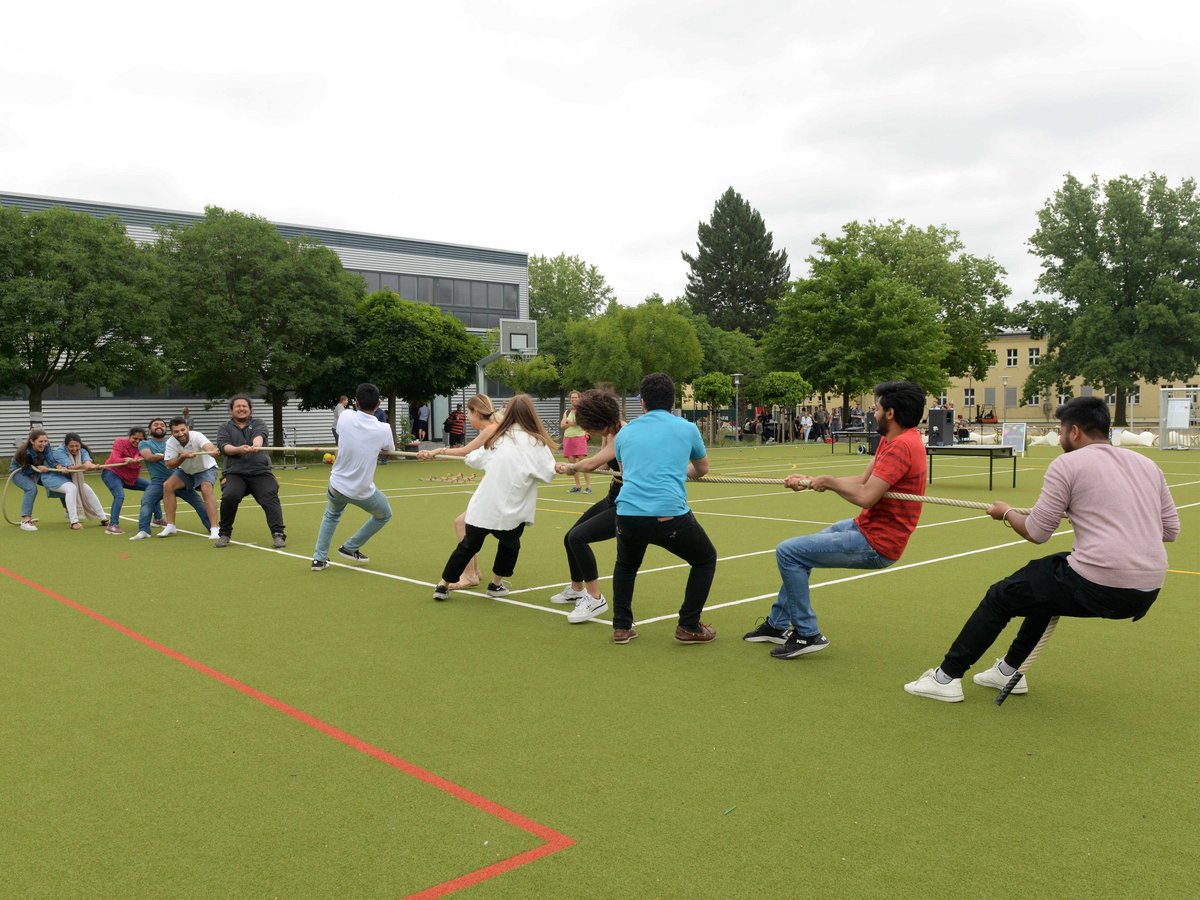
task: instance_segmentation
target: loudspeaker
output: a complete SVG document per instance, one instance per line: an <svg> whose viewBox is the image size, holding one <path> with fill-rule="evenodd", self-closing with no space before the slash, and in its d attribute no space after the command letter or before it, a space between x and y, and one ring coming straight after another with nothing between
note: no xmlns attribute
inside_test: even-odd
<svg viewBox="0 0 1200 900"><path fill-rule="evenodd" d="M948 409L929 410L928 417L928 446L953 446L955 442L953 411Z"/></svg>

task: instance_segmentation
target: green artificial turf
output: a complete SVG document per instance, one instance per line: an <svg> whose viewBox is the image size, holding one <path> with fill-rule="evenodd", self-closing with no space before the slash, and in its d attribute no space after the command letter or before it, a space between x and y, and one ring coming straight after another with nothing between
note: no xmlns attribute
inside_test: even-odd
<svg viewBox="0 0 1200 900"><path fill-rule="evenodd" d="M280 470L289 548L275 553L260 510L247 498L238 519L233 546L219 551L200 535L141 541L68 530L55 505L39 497L40 532L0 531L0 565L169 648L572 839L575 845L467 888L464 897L928 896L986 894L1070 897L1193 897L1196 870L1198 683L1200 454L1148 451L1166 472L1184 523L1162 597L1141 623L1065 620L1029 674L1030 693L995 707L994 692L965 683L966 703L940 704L908 696L901 686L937 662L987 586L1034 556L1069 547L1068 533L1036 548L977 511L928 505L902 562L884 572L819 571L813 601L831 646L818 655L784 662L739 639L767 610L778 583L773 546L855 512L838 497L748 485L689 485L689 498L722 557L705 618L720 634L711 646L681 646L671 639L687 568L652 547L637 587L638 640L616 647L605 622L571 626L547 598L566 581L563 533L598 496L568 494L566 478L540 490L537 525L526 532L510 604L465 591L436 604L429 592L454 544L451 525L474 486L422 480L464 471L461 464L400 462L379 469L377 481L391 496L395 518L366 548L371 564L309 573L327 469ZM541 839L323 734L12 579L0 575L0 657L4 662L0 879L6 896L402 896L539 847ZM992 492L982 460L938 457L931 495L1032 505L1054 448L1035 448L1020 464L1015 491L1008 463L999 463ZM866 459L822 446L714 450L713 473L779 478L794 472L861 473ZM333 546L353 533L364 513L348 507ZM615 544L596 545L601 572L611 572ZM194 513L180 511L181 526L196 531Z"/></svg>

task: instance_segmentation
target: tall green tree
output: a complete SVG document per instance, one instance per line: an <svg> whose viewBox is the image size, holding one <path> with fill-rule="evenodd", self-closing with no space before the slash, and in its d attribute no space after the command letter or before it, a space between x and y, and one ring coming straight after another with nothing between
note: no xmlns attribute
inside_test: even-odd
<svg viewBox="0 0 1200 900"><path fill-rule="evenodd" d="M156 354L161 334L161 307L152 294L153 270L148 253L127 236L123 224L115 216L103 219L57 207L27 215L14 207L0 208L0 389L23 387L27 390L30 414L41 414L45 390L59 383L80 383L95 387L119 388L131 380L160 381L168 371Z"/></svg>
<svg viewBox="0 0 1200 900"><path fill-rule="evenodd" d="M486 374L488 378L497 380L517 393L525 393L539 397L547 396L559 392L562 381L562 376L551 355L539 354L529 359L507 356L495 361L486 367Z"/></svg>
<svg viewBox="0 0 1200 900"><path fill-rule="evenodd" d="M849 228L846 235L834 238L822 235L814 241L819 253L809 258L813 276L793 284L788 294L780 301L778 318L762 342L767 364L779 370L799 372L818 392L840 394L843 408L849 408L851 398L886 380L909 379L933 394L948 382L942 365L949 341L939 317L938 302L894 272L890 263L863 249L855 231Z"/></svg>
<svg viewBox="0 0 1200 900"><path fill-rule="evenodd" d="M613 308L606 314L590 320L570 323L566 326L566 334L572 349L562 370L564 385L583 388L598 384L609 384L621 395L636 392L642 377L641 366L631 352L621 319L620 310L614 303Z"/></svg>
<svg viewBox="0 0 1200 900"><path fill-rule="evenodd" d="M659 299L650 299L636 307L620 309L620 313L630 353L640 366L642 376L652 372L661 372L670 375L679 387L689 380L700 364L703 354L695 330L686 318L665 306Z"/></svg>
<svg viewBox="0 0 1200 900"><path fill-rule="evenodd" d="M469 333L461 321L431 305L404 300L392 291L384 290L369 295L360 304L354 317L354 347L347 359L343 383L373 382L389 402L389 410L395 411L398 398L423 399L450 394L476 380L475 362L487 354L486 344L477 337Z"/></svg>
<svg viewBox="0 0 1200 900"><path fill-rule="evenodd" d="M168 359L180 367L180 380L198 392L221 397L240 391L262 392L273 408L273 443L281 445L283 408L291 392L338 369L355 304L365 291L361 278L345 271L333 251L308 238L283 239L272 224L259 217L209 206L202 220L188 227L162 228L158 245L166 274L166 292L170 298Z"/></svg>
<svg viewBox="0 0 1200 900"><path fill-rule="evenodd" d="M1172 188L1164 176L1152 173L1140 178L1122 176L1103 183L1095 176L1086 185L1071 175L1038 213L1038 228L1030 240L1031 252L1042 258L1039 290L1056 296L1055 300L1021 304L1015 315L1035 336L1046 336L1048 350L1023 387L1024 397L1049 392L1076 377L1116 395L1115 425L1127 425L1127 394L1141 378L1153 383L1163 379L1187 379L1200 368L1200 204L1192 178Z"/></svg>
<svg viewBox="0 0 1200 900"><path fill-rule="evenodd" d="M763 371L762 355L757 341L749 335L741 331L730 331L713 326L705 318L694 313L686 300L680 299L667 304L668 308L680 314L692 324L701 347L702 359L695 375L736 372L748 375L755 375Z"/></svg>
<svg viewBox="0 0 1200 900"><path fill-rule="evenodd" d="M598 268L576 256L561 253L553 257L534 255L529 258L529 295L530 317L538 322L539 353L551 357L561 374L566 374L561 362L571 358L573 349L567 333L568 324L593 318L616 300L614 292ZM565 396L565 383L558 386L561 401Z"/></svg>
<svg viewBox="0 0 1200 900"><path fill-rule="evenodd" d="M715 443L718 414L718 410L730 405L734 398L734 386L731 376L720 372L712 372L699 376L692 383L693 396L697 402L707 405L709 409L708 422L708 440Z"/></svg>
<svg viewBox="0 0 1200 900"><path fill-rule="evenodd" d="M681 254L690 267L685 296L694 311L708 320L713 326L731 331L740 329L755 337L760 336L773 319L773 302L785 292L790 275L786 251L773 249L773 236L766 228L762 216L730 186L716 202L709 222L698 223L697 254Z"/></svg>

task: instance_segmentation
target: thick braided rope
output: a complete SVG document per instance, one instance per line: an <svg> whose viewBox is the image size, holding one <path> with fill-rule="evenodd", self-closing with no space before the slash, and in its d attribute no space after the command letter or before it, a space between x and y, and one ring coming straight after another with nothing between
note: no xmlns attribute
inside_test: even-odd
<svg viewBox="0 0 1200 900"><path fill-rule="evenodd" d="M1040 654L1054 632L1060 617L1056 615L1050 619L1041 637L1035 646L998 695L995 701L996 706L1001 705Z"/></svg>
<svg viewBox="0 0 1200 900"><path fill-rule="evenodd" d="M883 496L890 499L926 503L972 509L987 510L992 505L987 503L949 498L943 498L888 491ZM774 479L733 476L718 476L706 475L701 478L692 480L710 483L777 485L785 484L784 479ZM1014 511L1028 515L1031 510L1013 507Z"/></svg>

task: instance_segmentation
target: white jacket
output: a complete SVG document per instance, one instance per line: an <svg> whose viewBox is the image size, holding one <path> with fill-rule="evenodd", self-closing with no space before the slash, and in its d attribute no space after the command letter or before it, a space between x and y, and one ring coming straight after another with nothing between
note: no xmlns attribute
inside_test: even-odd
<svg viewBox="0 0 1200 900"><path fill-rule="evenodd" d="M481 447L467 455L465 462L471 467L484 470L485 475L469 502L466 512L466 522L474 527L508 531L523 523L530 524L534 522L538 482L550 483L555 475L555 459L550 449L514 424L491 448Z"/></svg>

